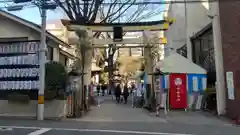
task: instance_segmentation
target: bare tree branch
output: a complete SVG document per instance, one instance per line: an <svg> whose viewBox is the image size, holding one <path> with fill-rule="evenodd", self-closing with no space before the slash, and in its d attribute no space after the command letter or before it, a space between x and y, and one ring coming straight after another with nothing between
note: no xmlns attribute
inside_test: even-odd
<svg viewBox="0 0 240 135"><path fill-rule="evenodd" d="M117 21L118 19L122 20L126 22L136 22L153 17L160 14L163 10L160 5L155 5L143 4L135 4L141 2L146 3L159 1L157 0L91 0L91 1L88 6L88 9L82 9L84 8L84 4L82 0L54 0L59 7L64 11L71 21L72 20L76 20L81 22L85 21L84 12L84 10L87 10L87 22L92 23L96 22L96 21L99 17L100 23L111 23ZM97 38L101 36L101 32L97 32L93 34L96 39ZM112 48L114 52L117 50L113 45L110 46L114 48ZM111 36L108 32L107 37L107 38L111 38ZM105 3L110 3L107 5L103 3ZM125 32L124 35L126 34Z"/></svg>

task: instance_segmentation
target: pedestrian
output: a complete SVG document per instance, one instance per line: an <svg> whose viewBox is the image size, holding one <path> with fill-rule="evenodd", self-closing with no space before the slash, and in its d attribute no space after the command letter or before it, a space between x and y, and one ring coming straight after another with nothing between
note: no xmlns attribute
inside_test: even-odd
<svg viewBox="0 0 240 135"><path fill-rule="evenodd" d="M101 90L102 88L102 96L105 96L106 84L103 84Z"/></svg>
<svg viewBox="0 0 240 135"><path fill-rule="evenodd" d="M123 92L124 100L124 104L127 104L129 94L129 90L127 86L127 84L125 84Z"/></svg>
<svg viewBox="0 0 240 135"><path fill-rule="evenodd" d="M97 94L99 97L100 93L100 88L101 90L100 84L97 84Z"/></svg>
<svg viewBox="0 0 240 135"><path fill-rule="evenodd" d="M132 83L131 86L131 94L132 94L134 89L136 88L134 83Z"/></svg>
<svg viewBox="0 0 240 135"><path fill-rule="evenodd" d="M118 84L115 90L115 95L117 104L118 103L120 103L121 89L120 84Z"/></svg>

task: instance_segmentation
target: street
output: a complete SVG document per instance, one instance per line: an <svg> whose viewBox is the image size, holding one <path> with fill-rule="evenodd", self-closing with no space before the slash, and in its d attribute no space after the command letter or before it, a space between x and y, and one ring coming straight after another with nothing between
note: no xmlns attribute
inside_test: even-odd
<svg viewBox="0 0 240 135"><path fill-rule="evenodd" d="M102 101L99 107L93 107L90 113L82 118L67 119L60 121L45 120L45 121L28 120L24 120L4 119L0 120L0 135L76 135L80 134L91 135L134 135L138 134L145 135L228 135L240 135L240 128L231 124L225 120L221 120L212 116L213 117L204 116L196 112L193 113L189 112L175 112L173 111L166 116L165 117L163 113L160 117L155 117L155 115L151 113L146 112L141 108L132 108L130 103L126 105L122 104L116 104L112 101L110 97L105 97Z"/></svg>

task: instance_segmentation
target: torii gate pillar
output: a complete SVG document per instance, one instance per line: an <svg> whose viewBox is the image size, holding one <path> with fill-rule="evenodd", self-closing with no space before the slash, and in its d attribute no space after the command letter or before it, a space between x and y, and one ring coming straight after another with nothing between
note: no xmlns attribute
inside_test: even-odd
<svg viewBox="0 0 240 135"><path fill-rule="evenodd" d="M153 61L151 55L152 57L151 53L151 49L149 40L150 40L150 36L149 31L145 30L144 32L143 30L144 45L145 45L144 52L144 57L145 71L147 74L150 73L154 72L153 71ZM147 75L147 84L150 84L150 97L154 96L153 95L153 79L151 75ZM147 105L152 101L146 101L145 105Z"/></svg>
<svg viewBox="0 0 240 135"><path fill-rule="evenodd" d="M79 41L81 45L81 43L85 44L85 48L82 49L82 55L85 56L81 58L83 58L83 63L82 63L84 67L83 70L84 70L83 73L84 71L83 79L83 83L86 87L87 86L91 84L91 69L93 56L91 55L93 54L92 41L93 34L91 30L83 30L81 31L85 31L86 37L85 37L81 39L80 37Z"/></svg>

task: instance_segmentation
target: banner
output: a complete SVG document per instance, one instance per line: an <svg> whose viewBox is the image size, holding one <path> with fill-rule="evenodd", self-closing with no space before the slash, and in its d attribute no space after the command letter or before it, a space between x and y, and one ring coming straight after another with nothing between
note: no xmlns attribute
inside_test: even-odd
<svg viewBox="0 0 240 135"><path fill-rule="evenodd" d="M170 82L169 86L170 86L169 90L170 94L169 92L170 98L169 96L170 100L170 104L171 108L176 109L183 109L187 108L187 87L186 89L187 85L187 76L186 74L182 74L172 73L174 74L170 74L169 78Z"/></svg>

